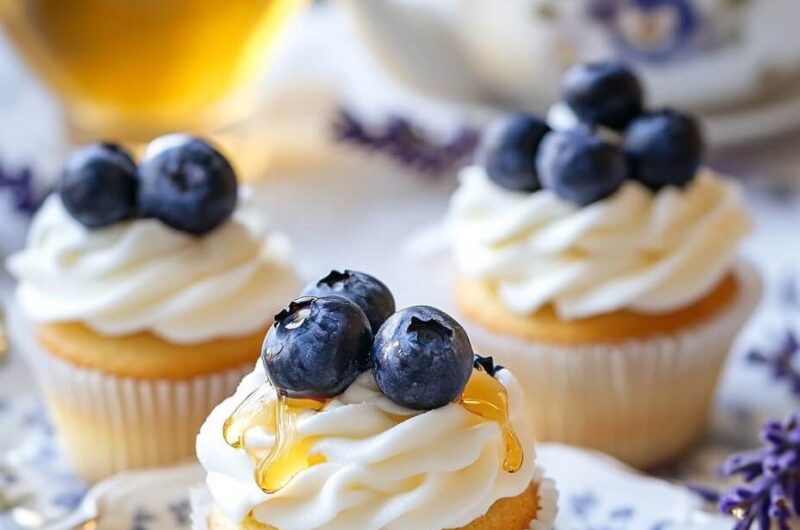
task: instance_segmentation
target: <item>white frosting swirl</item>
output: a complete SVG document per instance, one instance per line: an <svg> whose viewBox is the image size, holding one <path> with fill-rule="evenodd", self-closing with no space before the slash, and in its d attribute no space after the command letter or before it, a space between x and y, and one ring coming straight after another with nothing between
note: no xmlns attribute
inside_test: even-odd
<svg viewBox="0 0 800 530"><path fill-rule="evenodd" d="M291 263L291 250L285 236L268 231L261 216L240 207L229 221L201 238L174 230L153 219L137 219L97 230L89 230L68 215L58 195L54 194L45 202L31 226L26 248L8 259L7 267L19 280L17 296L24 312L35 322L81 322L103 334L112 336L148 331L176 343L195 343L225 337L243 336L264 327L274 313L298 292L299 280Z"/></svg>
<svg viewBox="0 0 800 530"><path fill-rule="evenodd" d="M628 181L613 196L585 207L562 200L549 189L527 194L509 191L494 184L480 167L469 167L462 172L460 187L452 198L449 219L457 263L464 274L497 282L499 298L510 311L529 315L551 302L562 319L576 319L627 309L642 313L666 313L683 308L707 295L731 269L741 240L751 229L751 221L743 206L738 188L707 170L702 171L684 190L668 187L654 194L636 181Z"/></svg>
<svg viewBox="0 0 800 530"><path fill-rule="evenodd" d="M257 521L285 530L438 530L463 526L487 512L496 500L521 494L531 483L536 469L532 438L523 422L521 389L509 371L503 370L496 375L508 392L512 422L525 450L523 467L516 473L505 472L502 467L505 451L501 430L496 423L482 420L456 403L420 414L400 407L381 394L370 372L362 374L347 391L333 400L320 412L307 412L297 420L301 435L320 437L313 445L312 454L323 454L326 461L299 472L288 486L274 494L263 493L254 482L254 464L245 451L232 449L223 441L223 422L247 395L267 380L261 365L244 379L236 393L214 410L200 431L197 443L198 458L208 471L207 483L218 507L232 521L241 521L251 514ZM255 428L246 435L245 446L250 450L270 447L274 437L267 429ZM392 420L398 415L410 417L399 423Z"/></svg>

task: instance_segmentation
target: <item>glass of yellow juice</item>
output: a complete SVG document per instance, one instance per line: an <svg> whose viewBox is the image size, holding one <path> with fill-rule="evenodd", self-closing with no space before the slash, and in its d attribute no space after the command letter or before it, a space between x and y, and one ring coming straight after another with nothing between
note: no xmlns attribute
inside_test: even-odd
<svg viewBox="0 0 800 530"><path fill-rule="evenodd" d="M102 138L111 138L132 142L142 142L162 133L180 130L205 132L223 129L243 120L255 106L258 81L263 74L275 42L288 20L305 4L303 0L0 0L0 20L15 47L63 103L70 132L84 141Z"/></svg>

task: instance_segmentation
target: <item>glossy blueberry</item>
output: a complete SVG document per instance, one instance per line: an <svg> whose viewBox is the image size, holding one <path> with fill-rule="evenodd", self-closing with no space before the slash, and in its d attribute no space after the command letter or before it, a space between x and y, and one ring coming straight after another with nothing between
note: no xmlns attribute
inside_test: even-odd
<svg viewBox="0 0 800 530"><path fill-rule="evenodd" d="M234 210L237 199L237 182L235 172L225 157L205 141L187 136L184 141L168 146L143 162L140 167L139 205L144 214L158 219L170 227L195 235L202 235L214 229L228 219Z"/></svg>
<svg viewBox="0 0 800 530"><path fill-rule="evenodd" d="M597 138L587 126L581 126L574 129L549 133L543 142L537 160L537 165L544 187L552 190L562 198L580 205L587 205L609 196L619 189L627 175L627 168L624 154L621 148Z"/></svg>
<svg viewBox="0 0 800 530"><path fill-rule="evenodd" d="M588 63L575 66L566 73L562 83L561 96L581 121L591 124L598 124L615 130L622 131L636 117L642 113L643 107L644 93L641 83L633 71L622 63L611 61L607 62Z"/></svg>
<svg viewBox="0 0 800 530"><path fill-rule="evenodd" d="M386 285L371 275L359 271L347 270L341 272L333 270L323 278L306 286L302 293L305 296L318 296L337 295L345 297L356 303L364 312L370 322L372 331L376 333L380 327L395 310L395 302L392 294Z"/></svg>
<svg viewBox="0 0 800 530"><path fill-rule="evenodd" d="M368 365L373 336L366 316L355 303L341 296L302 297L295 300L275 316L274 322L267 335L262 350L262 360L270 380L279 391L292 398L329 398L341 394Z"/></svg>
<svg viewBox="0 0 800 530"><path fill-rule="evenodd" d="M692 180L703 160L705 145L701 128L697 121L691 117L672 110L664 110L640 117L633 121L626 132L624 147L633 177L653 190L658 190L665 186L672 185L682 187Z"/></svg>
<svg viewBox="0 0 800 530"><path fill-rule="evenodd" d="M88 228L99 228L108 226L131 217L136 213L136 201L138 181L136 164L128 153L118 145L110 143L97 143L80 148L71 154L63 169L59 190L63 204L72 217Z"/></svg>
<svg viewBox="0 0 800 530"><path fill-rule="evenodd" d="M418 410L429 410L441 407L459 398L469 379L473 366L473 351L465 330L451 317L438 309L426 306L413 306L397 312L386 321L376 335L371 354L373 373L379 387L393 401L405 407Z"/></svg>
<svg viewBox="0 0 800 530"><path fill-rule="evenodd" d="M541 140L550 131L550 127L539 117L527 114L517 114L508 118L495 122L484 134L478 156L478 164L485 168L491 180L500 186L511 190L532 192L541 189L535 162Z"/></svg>

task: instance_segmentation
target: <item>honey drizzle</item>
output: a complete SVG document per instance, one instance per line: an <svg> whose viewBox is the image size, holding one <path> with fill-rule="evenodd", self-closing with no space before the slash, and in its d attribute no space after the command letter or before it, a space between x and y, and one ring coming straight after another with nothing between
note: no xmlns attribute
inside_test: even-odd
<svg viewBox="0 0 800 530"><path fill-rule="evenodd" d="M316 438L308 437L295 444L297 417L301 412L309 410L319 411L327 404L327 400L301 399L293 399L281 394L276 394L270 383L265 383L250 394L234 411L223 425L223 436L227 444L235 449L245 448L244 440L248 431L254 427L272 425L275 438L273 445L266 454L255 451L247 452L256 463L255 478L257 484L266 493L274 493L285 487L300 471L325 461L323 456L309 454Z"/></svg>
<svg viewBox="0 0 800 530"><path fill-rule="evenodd" d="M245 449L245 436L254 427L272 425L275 438L273 445L268 451L247 451L256 464L255 481L265 493L275 493L287 485L299 472L325 461L323 456L309 454L316 437L308 437L295 442L297 431L297 416L304 411L320 411L326 406L328 400L293 399L281 394L277 394L270 383L265 383L250 394L225 421L223 427L223 436L227 444L234 449ZM508 411L508 399L505 387L490 374L478 366L472 373L459 402L469 412L485 420L496 422L501 429L506 451L503 467L509 474L521 470L524 456L521 444L511 424ZM408 418L398 416L398 423Z"/></svg>
<svg viewBox="0 0 800 530"><path fill-rule="evenodd" d="M498 423L501 429L506 451L503 467L506 472L515 473L521 469L524 458L523 449L510 421L509 414L507 391L503 385L481 367L474 369L460 400L466 410L486 420Z"/></svg>

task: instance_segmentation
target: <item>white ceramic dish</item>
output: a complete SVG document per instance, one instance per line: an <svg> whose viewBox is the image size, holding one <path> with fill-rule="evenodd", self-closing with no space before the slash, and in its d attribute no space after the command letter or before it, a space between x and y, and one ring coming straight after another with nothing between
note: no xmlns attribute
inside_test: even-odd
<svg viewBox="0 0 800 530"><path fill-rule="evenodd" d="M502 109L523 107L542 112L556 99L562 72L576 62L614 57L633 63L641 73L653 105L674 105L700 114L706 120L713 144L728 145L775 134L800 124L800 35L789 21L800 19L800 4L792 0L571 0L567 3L550 0L508 0L500 3L475 0L345 0L345 5L363 42L388 72L423 94L453 102Z"/></svg>

